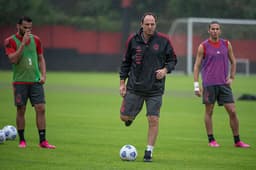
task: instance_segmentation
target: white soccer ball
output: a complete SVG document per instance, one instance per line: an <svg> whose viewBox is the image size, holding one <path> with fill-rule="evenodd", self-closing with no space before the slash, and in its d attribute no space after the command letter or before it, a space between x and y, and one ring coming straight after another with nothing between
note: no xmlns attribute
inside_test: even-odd
<svg viewBox="0 0 256 170"><path fill-rule="evenodd" d="M5 142L6 138L5 133L3 130L0 130L0 144Z"/></svg>
<svg viewBox="0 0 256 170"><path fill-rule="evenodd" d="M11 125L6 125L3 129L4 133L5 131L6 140L14 140L15 139L17 135L17 131L16 127L15 127Z"/></svg>
<svg viewBox="0 0 256 170"><path fill-rule="evenodd" d="M134 161L137 157L138 154L136 149L133 145L127 144L128 145L124 145L120 150L120 157L122 160L129 161Z"/></svg>

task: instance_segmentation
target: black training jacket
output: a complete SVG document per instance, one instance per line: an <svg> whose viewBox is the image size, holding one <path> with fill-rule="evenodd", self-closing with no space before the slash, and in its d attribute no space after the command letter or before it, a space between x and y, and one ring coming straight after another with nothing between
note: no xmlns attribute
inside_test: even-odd
<svg viewBox="0 0 256 170"><path fill-rule="evenodd" d="M156 79L156 75L155 71L162 68L166 67L169 74L174 69L177 62L177 58L168 36L164 34L157 32L151 37L147 43L145 43L141 36L142 30L141 28L136 34L131 35L128 39L126 43L126 47L120 69L120 80L124 80L128 78L127 85L127 90L136 94L147 96L151 96L162 95L164 92L165 82L165 78L158 80Z"/></svg>

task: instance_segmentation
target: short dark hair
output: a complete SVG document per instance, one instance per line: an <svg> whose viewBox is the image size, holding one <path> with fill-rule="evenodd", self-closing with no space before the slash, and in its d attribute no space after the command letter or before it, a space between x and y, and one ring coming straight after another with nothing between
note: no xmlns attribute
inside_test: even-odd
<svg viewBox="0 0 256 170"><path fill-rule="evenodd" d="M32 19L30 17L26 16L23 16L18 19L18 24L22 24L23 21L32 22Z"/></svg>
<svg viewBox="0 0 256 170"><path fill-rule="evenodd" d="M217 21L211 21L208 26L209 30L210 29L212 24L216 24L220 25L221 24Z"/></svg>
<svg viewBox="0 0 256 170"><path fill-rule="evenodd" d="M148 15L149 15L153 16L156 22L157 22L157 16L152 12L146 12L146 14L145 12L141 18L141 22L142 24L144 22L144 18Z"/></svg>

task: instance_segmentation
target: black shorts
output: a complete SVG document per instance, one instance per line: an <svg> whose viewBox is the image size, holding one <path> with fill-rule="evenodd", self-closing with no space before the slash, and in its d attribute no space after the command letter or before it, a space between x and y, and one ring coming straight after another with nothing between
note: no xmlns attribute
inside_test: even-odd
<svg viewBox="0 0 256 170"><path fill-rule="evenodd" d="M25 84L15 84L14 82L13 86L14 92L14 102L16 106L23 106L27 104L27 101L29 98L32 105L33 106L36 104L40 104L45 103L45 99L43 85L39 83Z"/></svg>
<svg viewBox="0 0 256 170"><path fill-rule="evenodd" d="M134 94L135 93L130 93L128 90L124 98L123 99L122 105L120 111L121 114L124 115L130 116L135 118L141 110L145 100L147 112L146 114L149 115L154 115L159 116L160 114L160 110L162 103L162 95L158 96L147 97Z"/></svg>
<svg viewBox="0 0 256 170"><path fill-rule="evenodd" d="M227 103L234 103L234 101L231 87L228 85L215 85L213 86L208 86L203 88L203 104L213 104L217 101L219 106L221 106Z"/></svg>

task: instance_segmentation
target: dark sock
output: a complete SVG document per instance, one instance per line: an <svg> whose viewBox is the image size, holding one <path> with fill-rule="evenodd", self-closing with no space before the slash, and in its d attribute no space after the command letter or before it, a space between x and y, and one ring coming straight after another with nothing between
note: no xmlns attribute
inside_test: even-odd
<svg viewBox="0 0 256 170"><path fill-rule="evenodd" d="M25 141L24 134L24 129L20 129L19 131L18 129L18 133L20 141Z"/></svg>
<svg viewBox="0 0 256 170"><path fill-rule="evenodd" d="M235 136L234 137L234 143L236 143L240 141L240 139L239 135Z"/></svg>
<svg viewBox="0 0 256 170"><path fill-rule="evenodd" d="M45 129L41 129L43 130L38 130L39 134L39 138L40 142L41 144L41 142L46 140L45 137L46 136L45 133L46 135Z"/></svg>
<svg viewBox="0 0 256 170"><path fill-rule="evenodd" d="M214 134L208 134L208 141L211 142L215 140L214 136L212 135Z"/></svg>

